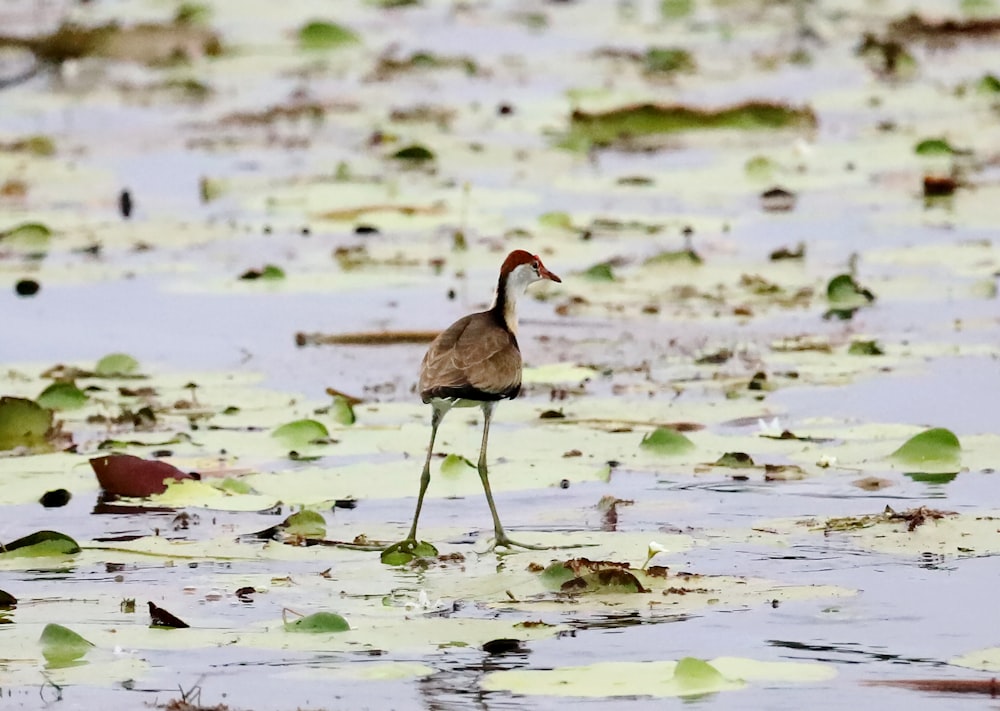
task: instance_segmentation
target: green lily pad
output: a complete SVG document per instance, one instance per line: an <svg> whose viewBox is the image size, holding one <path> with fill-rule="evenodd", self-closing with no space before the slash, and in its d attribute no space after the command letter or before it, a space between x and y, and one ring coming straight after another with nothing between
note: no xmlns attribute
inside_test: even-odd
<svg viewBox="0 0 1000 711"><path fill-rule="evenodd" d="M834 277L827 285L827 299L832 309L840 310L845 309L855 309L869 304L876 299L871 291L860 286L852 275L844 273Z"/></svg>
<svg viewBox="0 0 1000 711"><path fill-rule="evenodd" d="M0 242L6 245L16 247L20 250L28 252L44 252L47 248L53 233L47 225L37 222L25 222L0 233Z"/></svg>
<svg viewBox="0 0 1000 711"><path fill-rule="evenodd" d="M463 456L452 453L447 455L441 464L440 469L441 474L447 476L459 476L471 471L475 471L476 467L470 460Z"/></svg>
<svg viewBox="0 0 1000 711"><path fill-rule="evenodd" d="M112 377L133 376L139 373L139 362L130 355L122 353L113 353L104 356L97 363L95 367L95 373L101 377Z"/></svg>
<svg viewBox="0 0 1000 711"><path fill-rule="evenodd" d="M953 155L956 151L947 140L940 138L934 138L932 139L925 139L921 141L914 147L914 151L917 155L930 156Z"/></svg>
<svg viewBox="0 0 1000 711"><path fill-rule="evenodd" d="M985 74L976 84L976 89L979 93L990 94L995 94L1000 93L1000 78L992 74Z"/></svg>
<svg viewBox="0 0 1000 711"><path fill-rule="evenodd" d="M707 662L693 657L686 657L678 660L674 673L674 679L680 689L679 696L693 696L716 692L734 687L734 682L727 679L717 669ZM743 684L735 682L737 687Z"/></svg>
<svg viewBox="0 0 1000 711"><path fill-rule="evenodd" d="M36 398L36 402L43 407L53 410L73 410L81 408L88 402L89 397L72 382L55 382L46 387L40 395Z"/></svg>
<svg viewBox="0 0 1000 711"><path fill-rule="evenodd" d="M644 436L639 446L644 451L662 456L673 456L683 454L695 448L694 443L684 435L672 429L660 427Z"/></svg>
<svg viewBox="0 0 1000 711"><path fill-rule="evenodd" d="M272 437L276 439L284 446L292 450L296 450L319 443L324 443L329 440L330 435L324 424L312 419L302 419L279 426L272 433Z"/></svg>
<svg viewBox="0 0 1000 711"><path fill-rule="evenodd" d="M335 395L332 402L328 412L335 423L342 425L353 425L356 421L356 416L352 405L349 399L340 395Z"/></svg>
<svg viewBox="0 0 1000 711"><path fill-rule="evenodd" d="M946 428L932 428L916 435L911 438L889 456L891 461L913 472L932 474L947 474L957 472L961 466L961 445L956 435Z"/></svg>
<svg viewBox="0 0 1000 711"><path fill-rule="evenodd" d="M431 150L422 145L417 144L413 144L400 149L391 155L393 159L413 164L419 164L436 160L436 156Z"/></svg>
<svg viewBox="0 0 1000 711"><path fill-rule="evenodd" d="M30 399L4 396L0 398L0 451L23 447L36 448L45 446L53 426L53 413Z"/></svg>
<svg viewBox="0 0 1000 711"><path fill-rule="evenodd" d="M41 530L0 546L0 557L8 558L60 556L78 554L81 549L77 542L67 535L56 531Z"/></svg>
<svg viewBox="0 0 1000 711"><path fill-rule="evenodd" d="M285 631L297 633L310 633L314 634L343 632L351 629L349 623L341 615L330 612L321 611L295 620L291 622L284 622Z"/></svg>
<svg viewBox="0 0 1000 711"><path fill-rule="evenodd" d="M620 141L628 142L640 137L695 130L735 129L750 130L796 128L813 128L818 120L810 108L796 108L775 103L761 102L747 102L719 109L703 109L680 105L641 104L600 112L573 111L570 120L568 145L592 145L602 147L612 146Z"/></svg>
<svg viewBox="0 0 1000 711"><path fill-rule="evenodd" d="M631 571L620 568L610 568L591 572L564 582L560 587L560 591L565 593L626 594L648 592Z"/></svg>
<svg viewBox="0 0 1000 711"><path fill-rule="evenodd" d="M552 211L540 215L538 219L540 225L544 227L567 230L574 230L571 216L567 212L557 211Z"/></svg>
<svg viewBox="0 0 1000 711"><path fill-rule="evenodd" d="M743 452L726 452L713 465L732 468L753 468L755 464L751 456Z"/></svg>
<svg viewBox="0 0 1000 711"><path fill-rule="evenodd" d="M298 37L300 47L309 50L325 50L334 49L349 45L356 44L360 41L357 34L344 26L329 22L321 21L312 21L299 28Z"/></svg>
<svg viewBox="0 0 1000 711"><path fill-rule="evenodd" d="M285 531L288 535L306 538L323 538L326 534L326 522L324 518L320 513L310 510L302 510L291 515L286 518L282 525Z"/></svg>
<svg viewBox="0 0 1000 711"><path fill-rule="evenodd" d="M56 666L72 663L84 656L94 645L74 631L59 624L50 623L45 626L39 639L43 655L50 664Z"/></svg>
<svg viewBox="0 0 1000 711"><path fill-rule="evenodd" d="M582 276L587 279L594 281L615 281L615 277L613 273L611 264L607 262L603 262L594 265L582 272Z"/></svg>
<svg viewBox="0 0 1000 711"><path fill-rule="evenodd" d="M686 50L679 48L647 48L644 58L644 71L651 74L668 74L682 72L693 72L696 68L696 64L691 54Z"/></svg>
<svg viewBox="0 0 1000 711"><path fill-rule="evenodd" d="M404 541L392 545L383 550L380 556L381 562L386 565L395 566L404 565L417 558L433 557L438 555L438 549L427 541L410 542Z"/></svg>
<svg viewBox="0 0 1000 711"><path fill-rule="evenodd" d="M880 356L884 355L884 351L876 340L856 340L851 343L847 352L851 355L874 356Z"/></svg>

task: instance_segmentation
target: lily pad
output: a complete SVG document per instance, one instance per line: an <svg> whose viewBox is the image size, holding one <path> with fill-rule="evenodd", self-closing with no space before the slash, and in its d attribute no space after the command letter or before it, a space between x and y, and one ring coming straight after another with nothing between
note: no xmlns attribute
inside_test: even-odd
<svg viewBox="0 0 1000 711"><path fill-rule="evenodd" d="M0 451L13 449L19 447L38 448L46 445L53 426L53 413L30 399L4 396L0 398Z"/></svg>
<svg viewBox="0 0 1000 711"><path fill-rule="evenodd" d="M341 395L335 395L329 409L329 413L334 422L341 425L353 425L356 421L356 416L351 401L347 398Z"/></svg>
<svg viewBox="0 0 1000 711"><path fill-rule="evenodd" d="M875 300L875 295L871 292L858 284L850 274L837 274L826 286L826 298L830 305L831 309L841 310L846 309L856 309L869 304Z"/></svg>
<svg viewBox="0 0 1000 711"><path fill-rule="evenodd" d="M392 154L392 158L399 161L412 164L420 164L436 160L435 154L429 149L422 145L417 144L413 144L398 150Z"/></svg>
<svg viewBox="0 0 1000 711"><path fill-rule="evenodd" d="M306 538L323 538L326 534L326 522L323 516L316 511L308 510L303 510L288 516L282 524L287 535Z"/></svg>
<svg viewBox="0 0 1000 711"><path fill-rule="evenodd" d="M42 650L42 654L51 665L58 666L74 662L84 656L95 645L70 629L59 624L49 623L44 628L39 640Z"/></svg>
<svg viewBox="0 0 1000 711"><path fill-rule="evenodd" d="M95 372L98 376L109 378L127 376L133 376L139 373L139 362L133 357L124 353L112 353L101 358L97 363L95 367Z"/></svg>
<svg viewBox="0 0 1000 711"><path fill-rule="evenodd" d="M44 252L47 248L53 233L47 225L39 222L26 222L11 228L0 233L0 243L28 252Z"/></svg>
<svg viewBox="0 0 1000 711"><path fill-rule="evenodd" d="M609 282L616 280L610 263L606 262L602 262L594 265L581 273L583 277L592 281L605 281Z"/></svg>
<svg viewBox="0 0 1000 711"><path fill-rule="evenodd" d="M300 28L298 34L299 45L304 49L311 50L325 50L334 49L358 43L359 39L358 35L348 28L338 24L324 21L311 21Z"/></svg>
<svg viewBox="0 0 1000 711"><path fill-rule="evenodd" d="M4 545L0 545L0 557L42 557L72 555L80 552L80 547L76 541L67 535L56 531L42 530L28 535Z"/></svg>
<svg viewBox="0 0 1000 711"><path fill-rule="evenodd" d="M320 443L324 443L329 440L330 434L324 424L312 419L302 419L281 425L272 432L272 437L276 439L284 446L292 450L296 450Z"/></svg>
<svg viewBox="0 0 1000 711"><path fill-rule="evenodd" d="M743 452L727 452L720 457L713 465L732 468L753 468L755 464L751 456Z"/></svg>
<svg viewBox="0 0 1000 711"><path fill-rule="evenodd" d="M476 471L476 467L470 460L463 456L452 453L447 455L441 464L440 469L441 474L447 476L460 476L469 472Z"/></svg>
<svg viewBox="0 0 1000 711"><path fill-rule="evenodd" d="M683 434L672 429L660 427L644 436L639 445L643 451L662 456L676 456L684 454L695 448L695 444Z"/></svg>
<svg viewBox="0 0 1000 711"><path fill-rule="evenodd" d="M148 460L129 454L114 453L109 455L90 459L90 464L102 488L107 492L118 496L143 497L164 493L167 489L167 480L193 479L192 475L182 471L167 462L156 460Z"/></svg>
<svg viewBox="0 0 1000 711"><path fill-rule="evenodd" d="M957 472L961 466L961 445L956 435L946 428L931 428L912 437L889 456L890 460L901 466L906 467L908 471L932 474L947 474Z"/></svg>
<svg viewBox="0 0 1000 711"><path fill-rule="evenodd" d="M914 151L917 155L930 156L953 155L956 151L947 140L940 138L934 138L932 139L925 139L921 141L914 147Z"/></svg>
<svg viewBox="0 0 1000 711"><path fill-rule="evenodd" d="M89 397L72 382L55 382L46 387L40 395L36 398L36 402L43 407L59 411L80 409L88 403Z"/></svg>
<svg viewBox="0 0 1000 711"><path fill-rule="evenodd" d="M747 102L719 109L704 109L681 105L641 104L600 112L573 111L570 120L568 144L608 147L640 137L695 130L736 129L749 130L815 127L818 119L810 108L797 108L769 102Z"/></svg>
<svg viewBox="0 0 1000 711"><path fill-rule="evenodd" d="M285 630L289 632L318 634L343 632L351 629L348 621L339 614L322 611L284 623Z"/></svg>

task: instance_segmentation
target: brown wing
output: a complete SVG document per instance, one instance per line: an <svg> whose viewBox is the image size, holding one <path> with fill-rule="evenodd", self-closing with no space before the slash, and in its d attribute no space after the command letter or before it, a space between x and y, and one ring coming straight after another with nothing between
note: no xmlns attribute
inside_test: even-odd
<svg viewBox="0 0 1000 711"><path fill-rule="evenodd" d="M503 326L499 324L489 311L464 317L456 322L433 341L423 360L419 384L422 399L427 402L433 398L457 398L473 400L496 400L516 397L520 390L522 366L521 356L514 335Z"/></svg>

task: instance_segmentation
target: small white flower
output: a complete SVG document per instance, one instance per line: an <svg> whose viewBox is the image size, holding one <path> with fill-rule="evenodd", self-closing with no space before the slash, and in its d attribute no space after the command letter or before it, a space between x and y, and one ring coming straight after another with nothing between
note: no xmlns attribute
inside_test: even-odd
<svg viewBox="0 0 1000 711"><path fill-rule="evenodd" d="M783 430L779 418L776 416L769 422L762 418L758 418L757 422L758 428L761 434L780 434Z"/></svg>
<svg viewBox="0 0 1000 711"><path fill-rule="evenodd" d="M818 467L824 468L828 468L837 464L837 457L830 455L822 455L816 463Z"/></svg>
<svg viewBox="0 0 1000 711"><path fill-rule="evenodd" d="M661 544L655 541L650 541L648 545L648 553L650 557L658 553L666 552L667 548Z"/></svg>

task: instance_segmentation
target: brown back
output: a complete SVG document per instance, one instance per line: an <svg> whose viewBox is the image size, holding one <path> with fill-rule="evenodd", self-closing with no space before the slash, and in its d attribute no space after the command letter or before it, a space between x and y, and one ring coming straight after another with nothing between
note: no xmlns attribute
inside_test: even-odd
<svg viewBox="0 0 1000 711"><path fill-rule="evenodd" d="M432 342L422 362L419 384L421 397L425 403L434 398L454 398L487 401L516 397L521 390L522 362L516 338L491 310L470 315L458 320Z"/></svg>

